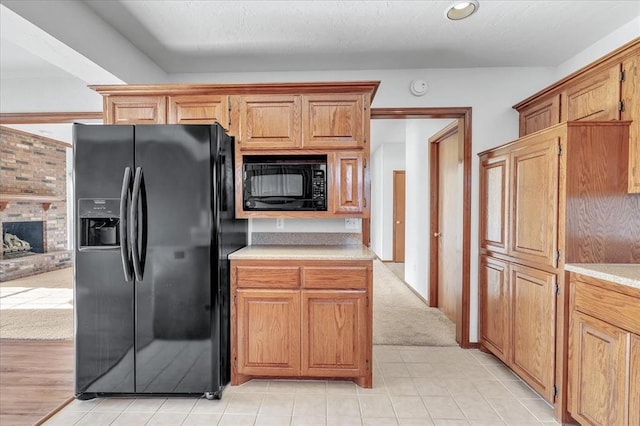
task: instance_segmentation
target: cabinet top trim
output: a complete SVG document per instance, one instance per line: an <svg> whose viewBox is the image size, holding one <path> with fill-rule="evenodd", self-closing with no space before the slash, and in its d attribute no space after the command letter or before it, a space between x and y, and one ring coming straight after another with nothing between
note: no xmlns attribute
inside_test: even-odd
<svg viewBox="0 0 640 426"><path fill-rule="evenodd" d="M560 92L566 85L575 80L579 80L584 75L589 72L607 67L619 62L632 55L640 53L640 37L638 37L591 63L570 74L564 78L543 89L515 105L512 108L519 111L525 108L530 104L542 99L543 98Z"/></svg>
<svg viewBox="0 0 640 426"><path fill-rule="evenodd" d="M528 134L517 139L495 147L488 149L477 154L480 157L493 151L509 147L514 144L534 138L541 134L561 131L562 128L595 127L613 126L628 127L631 123L631 121L610 120L612 121L574 121L562 122L552 126L545 128L533 133Z"/></svg>
<svg viewBox="0 0 640 426"><path fill-rule="evenodd" d="M205 94L289 94L336 93L370 93L372 101L381 81L344 81L342 82L318 82L296 83L243 83L221 84L146 84L112 85L89 85L89 87L104 96L117 95L182 95Z"/></svg>

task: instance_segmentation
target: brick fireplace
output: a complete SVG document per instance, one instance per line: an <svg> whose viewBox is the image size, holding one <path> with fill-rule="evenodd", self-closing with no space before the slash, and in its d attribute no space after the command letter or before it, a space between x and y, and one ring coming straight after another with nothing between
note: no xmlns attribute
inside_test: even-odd
<svg viewBox="0 0 640 426"><path fill-rule="evenodd" d="M16 250L0 252L0 282L71 266L71 252L69 248L67 234L67 202L66 198L67 176L66 166L67 150L71 149L70 145L59 141L0 126L0 228L4 242L6 232L10 233L10 238L16 237L29 243L30 249L25 253L20 253Z"/></svg>

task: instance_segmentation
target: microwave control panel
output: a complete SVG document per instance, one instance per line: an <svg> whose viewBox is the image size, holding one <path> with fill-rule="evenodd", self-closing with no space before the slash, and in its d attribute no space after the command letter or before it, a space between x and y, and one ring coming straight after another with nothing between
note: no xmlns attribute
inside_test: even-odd
<svg viewBox="0 0 640 426"><path fill-rule="evenodd" d="M326 198L325 173L323 170L315 170L313 173L312 189L313 193L312 194L313 200L318 200L323 202Z"/></svg>

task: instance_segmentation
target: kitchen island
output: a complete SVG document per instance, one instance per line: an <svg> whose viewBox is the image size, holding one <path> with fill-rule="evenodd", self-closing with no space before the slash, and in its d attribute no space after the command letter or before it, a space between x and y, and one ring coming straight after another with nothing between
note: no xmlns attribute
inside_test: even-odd
<svg viewBox="0 0 640 426"><path fill-rule="evenodd" d="M327 246L292 245L287 246L264 245L246 247L230 255L231 265L231 385L237 385L258 377L299 379L306 378L331 378L348 379L365 388L372 387L372 311L373 253L364 245Z"/></svg>
<svg viewBox="0 0 640 426"><path fill-rule="evenodd" d="M565 269L571 272L570 287L569 380L569 411L572 417L581 424L604 425L640 425L640 264L566 264Z"/></svg>

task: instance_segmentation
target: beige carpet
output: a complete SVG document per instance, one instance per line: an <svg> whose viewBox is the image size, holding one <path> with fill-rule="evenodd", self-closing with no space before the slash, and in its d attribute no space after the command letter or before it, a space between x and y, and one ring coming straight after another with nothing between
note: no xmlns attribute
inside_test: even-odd
<svg viewBox="0 0 640 426"><path fill-rule="evenodd" d="M421 300L387 267L378 260L374 260L374 269L373 343L379 345L430 346L457 346L455 339L455 325L441 312L437 309L429 307Z"/></svg>
<svg viewBox="0 0 640 426"><path fill-rule="evenodd" d="M4 282L0 286L0 338L7 339L52 340L73 339L72 267L32 276Z"/></svg>

